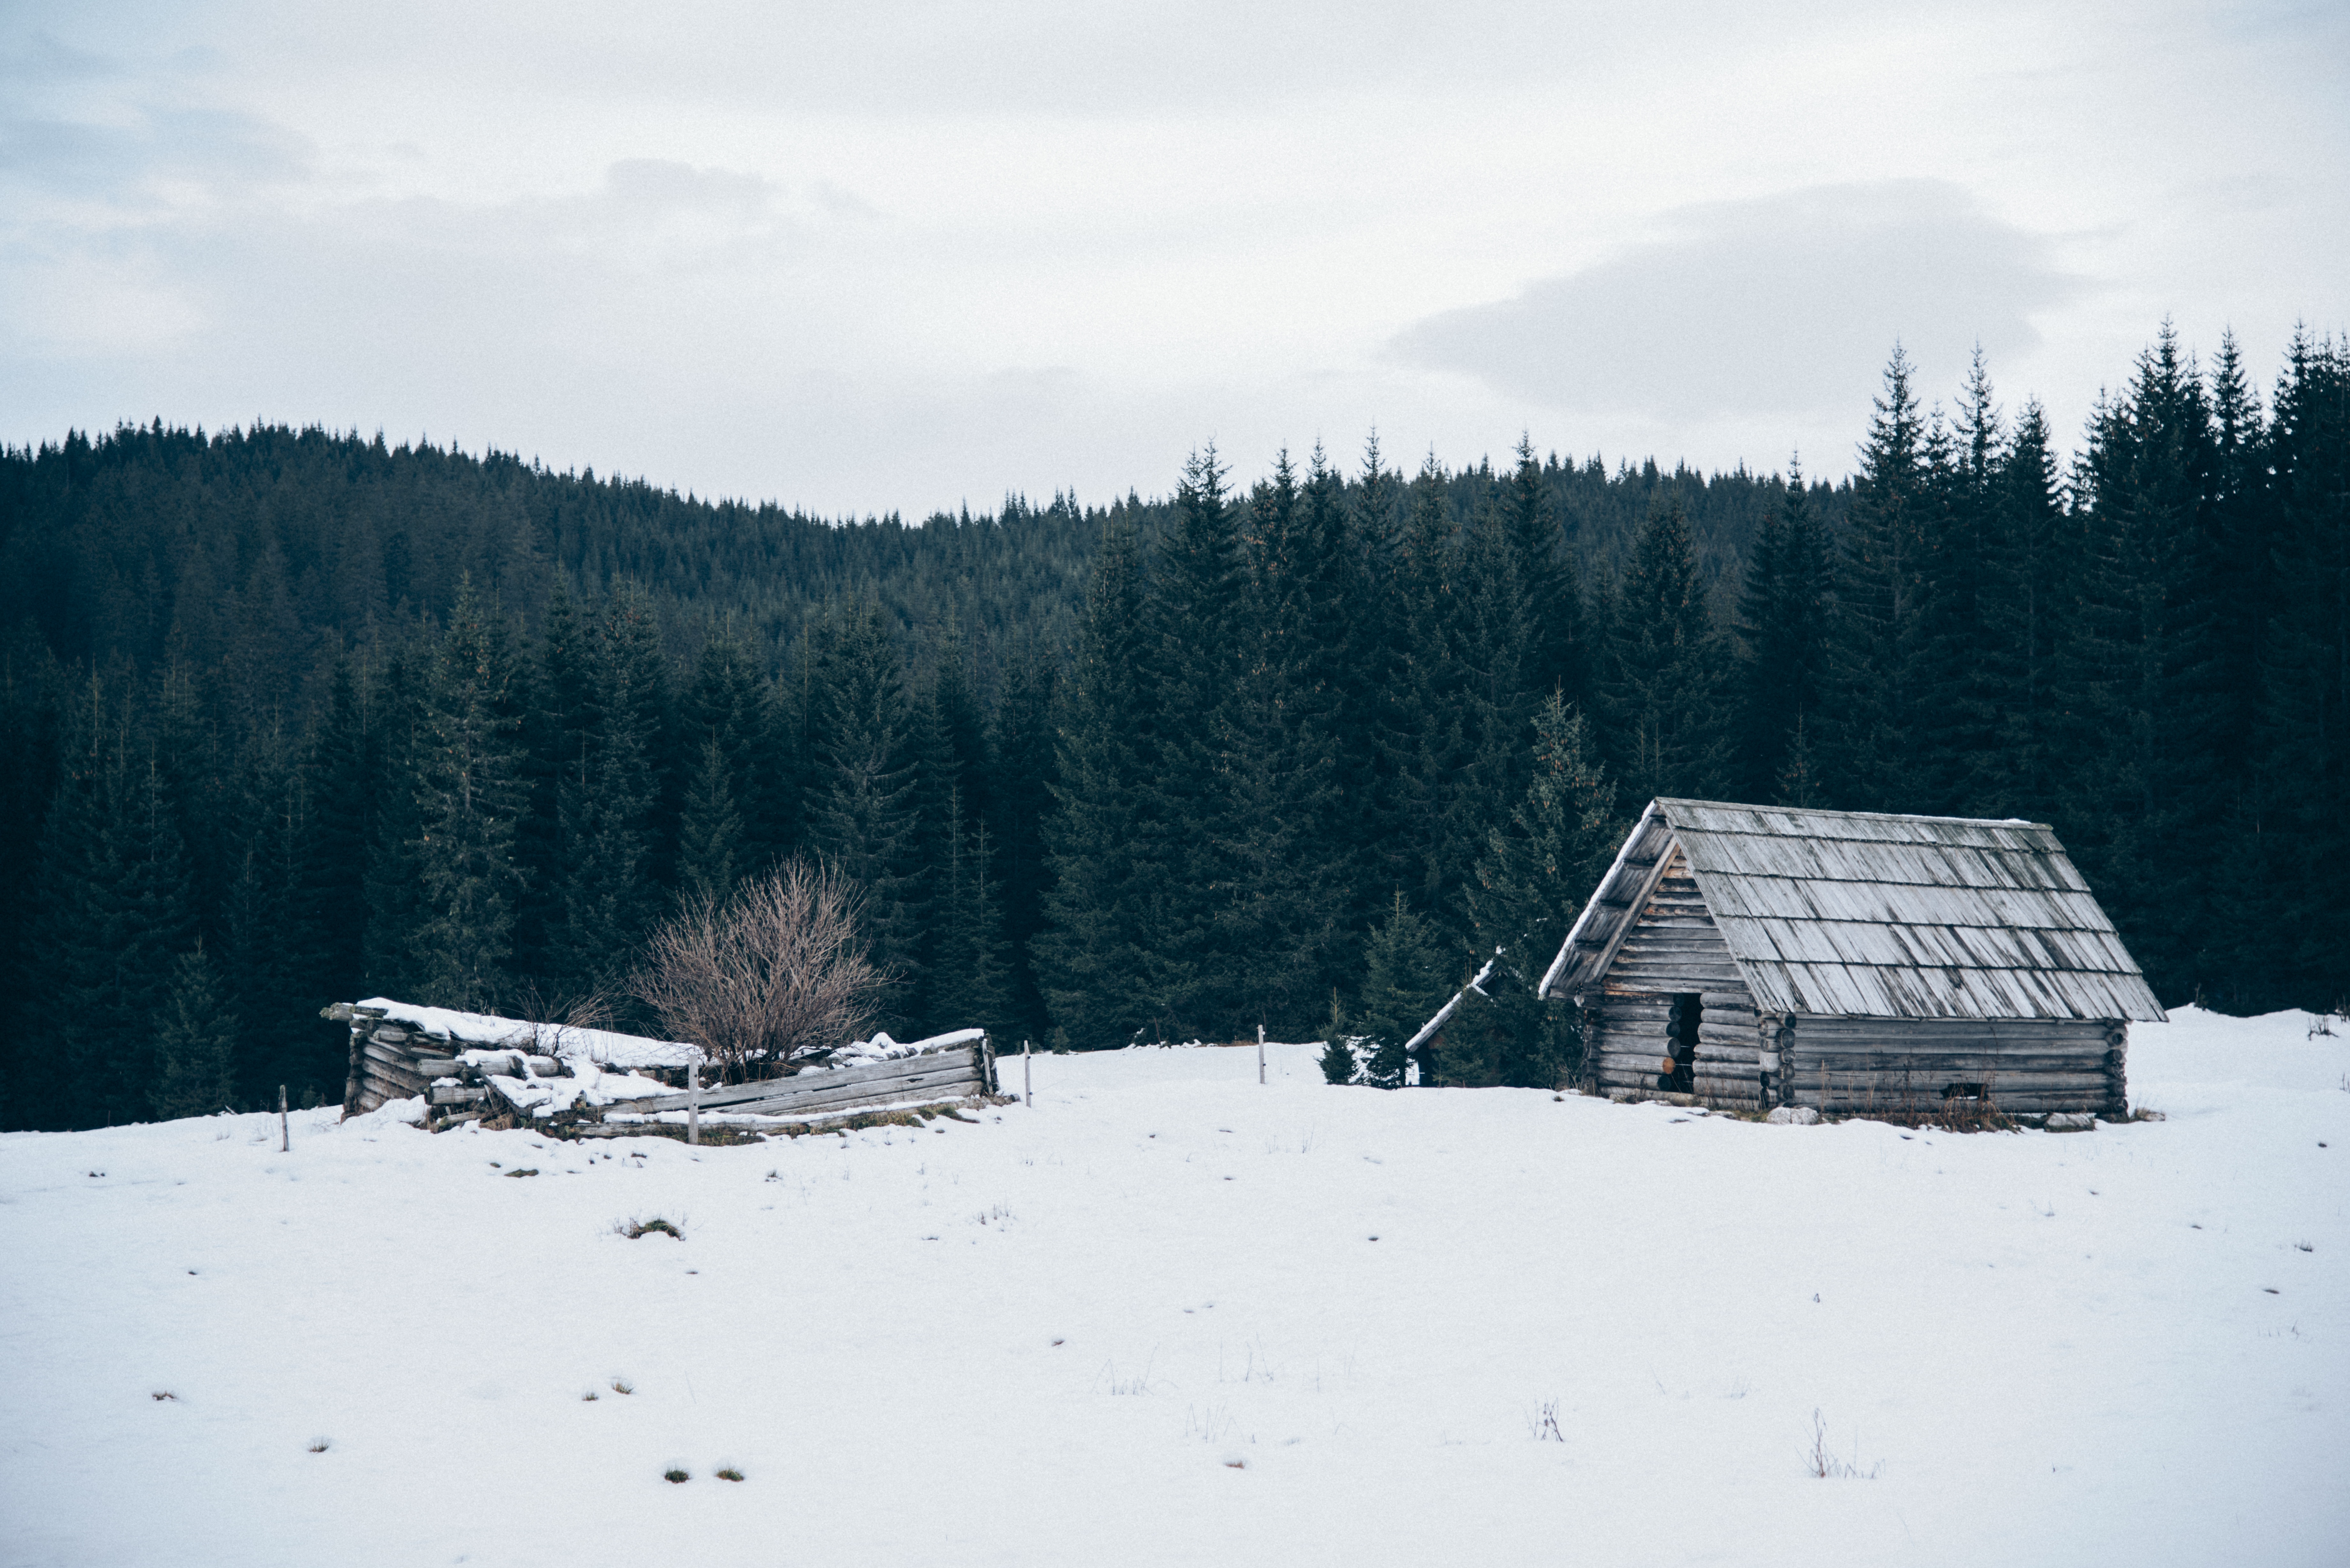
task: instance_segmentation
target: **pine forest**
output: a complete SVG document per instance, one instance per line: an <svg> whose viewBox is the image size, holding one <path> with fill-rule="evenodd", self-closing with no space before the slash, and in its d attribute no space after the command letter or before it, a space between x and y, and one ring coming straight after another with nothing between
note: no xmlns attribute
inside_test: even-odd
<svg viewBox="0 0 2350 1568"><path fill-rule="evenodd" d="M827 520L458 451L278 426L209 433L154 424L0 453L0 1039L11 1054L0 1127L71 1127L342 1096L348 1036L319 1008L371 995L542 1018L598 995L631 1027L626 972L654 921L799 852L832 864L862 891L862 937L892 980L882 1024L899 1037L983 1023L1003 1048L1103 1049L1142 1039L1360 1039L1370 1081L1401 1082L1401 1041L1474 973L1493 1019L1429 1070L1447 1082L1550 1084L1573 1066L1575 1022L1530 991L1642 805L1657 794L2053 823L2162 999L2242 1013L2350 998L2350 346L2304 335L2267 384L2229 342L2200 363L2165 328L2074 438L1999 396L1981 359L1956 389L1923 389L1896 350L1847 480L1564 459L1523 438L1509 459L1457 469L1383 451L1285 452L1254 473L1203 445L1159 499L1006 501L995 514Z"/></svg>

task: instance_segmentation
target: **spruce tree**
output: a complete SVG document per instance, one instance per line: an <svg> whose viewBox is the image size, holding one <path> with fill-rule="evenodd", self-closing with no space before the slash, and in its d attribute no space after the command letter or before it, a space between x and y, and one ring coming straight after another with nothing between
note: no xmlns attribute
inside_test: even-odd
<svg viewBox="0 0 2350 1568"><path fill-rule="evenodd" d="M1000 910L990 865L993 846L983 823L967 836L958 825L951 833L938 894L931 996L931 1025L938 1031L982 1026L1000 1042L1008 1040L1011 1023Z"/></svg>
<svg viewBox="0 0 2350 1568"><path fill-rule="evenodd" d="M1326 476L1319 462L1302 494L1284 454L1271 481L1256 488L1248 509L1248 566L1241 624L1246 659L1224 708L1229 747L1205 828L1220 855L1223 896L1213 911L1213 947L1232 981L1219 1009L1200 1013L1221 1037L1237 1037L1259 1021L1285 1035L1307 1030L1339 971L1340 921L1350 901L1341 814L1336 735L1342 692L1332 635L1344 597L1344 540L1332 497L1311 494Z"/></svg>
<svg viewBox="0 0 2350 1568"><path fill-rule="evenodd" d="M1926 512L1934 501L1927 423L1910 383L1910 361L1897 345L1861 452L1861 470L1854 484L1844 556L1836 573L1836 610L1831 650L1831 699L1821 711L1834 723L1814 738L1832 755L1826 769L1836 784L1830 793L1837 805L1887 812L1910 809L1914 788L1908 774L1919 717L1919 669L1926 635Z"/></svg>
<svg viewBox="0 0 2350 1568"><path fill-rule="evenodd" d="M1441 1007L1452 992L1440 940L1430 923L1412 910L1399 889L1394 893L1387 918L1373 928L1366 941L1360 1000L1352 1015L1354 1026L1368 1040L1368 1054L1361 1081L1387 1089L1402 1086L1408 1062L1403 1048L1422 1025Z"/></svg>
<svg viewBox="0 0 2350 1568"><path fill-rule="evenodd" d="M1508 968L1528 985L1535 985L1609 863L1626 828L1617 808L1617 788L1600 762L1589 726L1582 714L1554 695L1536 714L1534 766L1525 795L1512 806L1506 824L1492 827L1467 896L1480 959L1503 952Z"/></svg>
<svg viewBox="0 0 2350 1568"><path fill-rule="evenodd" d="M567 757L558 783L563 927L552 977L558 992L577 993L614 979L660 909L655 852L660 787L656 757L663 750L661 673L650 614L639 597L616 593L607 600L588 659L595 725L577 732L577 758Z"/></svg>
<svg viewBox="0 0 2350 1568"><path fill-rule="evenodd" d="M369 825L364 896L366 913L362 951L364 981L353 989L361 996L384 995L405 1001L421 997L423 980L421 935L428 909L419 874L421 854L422 818L419 785L425 755L425 659L395 652L381 665L371 706L380 739L375 752L378 783Z"/></svg>
<svg viewBox="0 0 2350 1568"><path fill-rule="evenodd" d="M1179 1032L1230 1038L1247 1023L1230 916L1245 870L1234 856L1234 805L1231 784L1236 703L1249 652L1244 599L1246 565L1238 511L1225 491L1226 473L1211 446L1189 460L1178 486L1173 517L1157 556L1148 604L1149 639L1143 652L1150 716L1149 768L1139 786L1153 798L1145 818L1166 825L1164 874L1151 892L1152 921L1145 992L1164 1001L1169 1023Z"/></svg>
<svg viewBox="0 0 2350 1568"><path fill-rule="evenodd" d="M307 808L299 873L298 918L315 959L311 981L325 1001L356 1001L364 996L367 853L376 783L382 767L380 738L371 733L366 687L351 659L338 655L334 663L322 711L307 745L303 784Z"/></svg>
<svg viewBox="0 0 2350 1568"><path fill-rule="evenodd" d="M1725 661L1699 574L1685 512L1678 495L1669 495L1652 505L1617 592L1611 620L1610 672L1603 693L1617 744L1621 778L1632 798L1719 795L1731 770L1722 685Z"/></svg>
<svg viewBox="0 0 2350 1568"><path fill-rule="evenodd" d="M1059 668L1031 638L1019 638L1008 650L989 741L991 774L988 794L1010 966L1009 983L1014 1020L1026 1037L1045 1038L1050 1027L1033 949L1045 919L1045 891L1051 876L1047 859L1047 823L1055 809L1053 789L1057 774L1054 718Z"/></svg>
<svg viewBox="0 0 2350 1568"><path fill-rule="evenodd" d="M1781 779L1792 764L1797 742L1821 704L1827 659L1828 565L1825 544L1813 510L1799 462L1793 461L1780 504L1765 511L1746 564L1739 606L1740 647L1735 676L1739 717L1735 773L1741 799L1778 800Z"/></svg>
<svg viewBox="0 0 2350 1568"><path fill-rule="evenodd" d="M702 758L686 794L681 829L680 857L681 897L689 899L723 900L732 891L742 871L736 857L743 838L742 819L734 805L730 774L722 744L714 735L704 741Z"/></svg>
<svg viewBox="0 0 2350 1568"><path fill-rule="evenodd" d="M2044 414L2035 401L2027 405L2010 435L1995 481L1999 549L1986 559L1981 581L1982 663L1998 711L1994 741L1978 759L1970 809L1979 815L2053 817L2056 780L2069 752L2056 676L2060 645L2071 618L2077 552L2073 549Z"/></svg>
<svg viewBox="0 0 2350 1568"><path fill-rule="evenodd" d="M1045 923L1031 948L1057 1043L1083 1049L1121 1045L1167 1015L1168 999L1153 988L1160 971L1149 961L1167 850L1153 812L1159 798L1150 774L1150 696L1142 665L1149 639L1134 535L1121 519L1107 524L1093 565L1076 651L1059 722L1053 812L1041 826L1052 877L1042 897Z"/></svg>
<svg viewBox="0 0 2350 1568"><path fill-rule="evenodd" d="M863 891L870 958L896 984L884 1025L900 1033L916 1023L925 981L924 939L929 915L920 853L919 761L914 749L914 715L904 685L899 656L877 603L868 600L843 609L820 629L816 644L814 743L819 761L809 825L810 847Z"/></svg>
<svg viewBox="0 0 2350 1568"><path fill-rule="evenodd" d="M2272 445L2277 512L2275 568L2279 587L2261 647L2261 707L2250 799L2251 830L2236 839L2246 851L2235 923L2241 971L2226 984L2231 1004L2253 1010L2288 1005L2338 1012L2350 987L2342 955L2350 951L2350 901L2344 898L2340 867L2350 861L2350 344L2297 333L2273 398Z"/></svg>
<svg viewBox="0 0 2350 1568"><path fill-rule="evenodd" d="M415 753L415 837L410 846L421 905L414 934L414 977L426 1002L484 1012L503 1000L509 989L512 935L522 877L513 859L516 828L525 803L521 775L520 717L513 708L515 676L505 629L464 583L433 652L423 691Z"/></svg>
<svg viewBox="0 0 2350 1568"><path fill-rule="evenodd" d="M211 962L201 941L173 961L168 996L153 1019L155 1071L149 1108L159 1120L204 1116L233 1108L238 1098L234 1084L239 1025L235 1013L225 1004Z"/></svg>
<svg viewBox="0 0 2350 1568"><path fill-rule="evenodd" d="M2116 924L2158 995L2178 1001L2193 996L2215 888L2211 862L2229 803L2219 750L2229 727L2215 585L2220 578L2208 521L2212 449L2209 406L2199 381L2169 329L2143 356L2126 394L2098 419L2081 468L2085 540L2079 604L2066 628L2064 696L2072 722L2070 767L2058 794L2066 842L2089 880L2123 908Z"/></svg>

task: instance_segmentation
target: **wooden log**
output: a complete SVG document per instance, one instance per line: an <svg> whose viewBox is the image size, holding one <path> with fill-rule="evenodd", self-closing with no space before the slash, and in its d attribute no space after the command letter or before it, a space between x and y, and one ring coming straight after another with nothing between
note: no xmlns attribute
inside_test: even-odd
<svg viewBox="0 0 2350 1568"><path fill-rule="evenodd" d="M2004 1041L2037 1039L2107 1043L2107 1030L2100 1023L2078 1021L1833 1018L1801 1013L1794 1023L1799 1033L1818 1038L1877 1037L1927 1038L1991 1038Z"/></svg>
<svg viewBox="0 0 2350 1568"><path fill-rule="evenodd" d="M421 1092L429 1085L429 1081L418 1075L377 1061L368 1061L363 1067L364 1076L368 1081L396 1092L393 1097L404 1097Z"/></svg>
<svg viewBox="0 0 2350 1568"><path fill-rule="evenodd" d="M2054 1056L2102 1064L2109 1060L2109 1052L2095 1043L2047 1038L2009 1039L1965 1033L1930 1037L1899 1035L1827 1037L1798 1029L1792 1036L1798 1050L1825 1054L1863 1052L1888 1054L2010 1054Z"/></svg>
<svg viewBox="0 0 2350 1568"><path fill-rule="evenodd" d="M417 1071L418 1059L415 1054L399 1046L381 1044L370 1037L362 1042L362 1053L366 1058L411 1073Z"/></svg>
<svg viewBox="0 0 2350 1568"><path fill-rule="evenodd" d="M2013 1054L1956 1053L1941 1054L1899 1053L1821 1053L1798 1051L1789 1054L1799 1070L1887 1074L1891 1075L1954 1073L1968 1076L2051 1073L2085 1077L2106 1077L2102 1064L2073 1057Z"/></svg>
<svg viewBox="0 0 2350 1568"><path fill-rule="evenodd" d="M487 1088L459 1085L432 1085L427 1091L427 1104L435 1106L453 1105L485 1105L492 1092Z"/></svg>
<svg viewBox="0 0 2350 1568"><path fill-rule="evenodd" d="M1751 1013L1756 1011L1754 998L1750 991L1742 985L1735 988L1716 990L1700 992L1700 1003L1711 1012L1716 1009L1742 1009Z"/></svg>

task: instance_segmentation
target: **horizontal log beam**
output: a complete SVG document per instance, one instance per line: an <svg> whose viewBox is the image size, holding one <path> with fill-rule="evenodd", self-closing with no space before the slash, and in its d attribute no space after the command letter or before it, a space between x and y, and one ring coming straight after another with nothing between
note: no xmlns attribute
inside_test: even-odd
<svg viewBox="0 0 2350 1568"><path fill-rule="evenodd" d="M981 1078L976 1065L966 1061L951 1068L879 1082L832 1086L741 1104L732 1108L743 1114L788 1116L809 1110L863 1103L884 1103L897 1099L977 1093Z"/></svg>

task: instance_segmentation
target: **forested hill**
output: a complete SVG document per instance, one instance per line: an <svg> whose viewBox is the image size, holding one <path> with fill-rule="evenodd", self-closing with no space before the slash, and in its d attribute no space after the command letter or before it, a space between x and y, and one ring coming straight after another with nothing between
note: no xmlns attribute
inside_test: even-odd
<svg viewBox="0 0 2350 1568"><path fill-rule="evenodd" d="M0 1040L5 1125L61 1126L341 1092L341 1043L317 1008L367 994L535 1016L619 985L651 924L799 851L823 857L859 886L896 1034L968 1023L1087 1048L1145 1038L1348 1032L1394 1044L1498 949L1489 1015L1448 1032L1440 1082L1552 1084L1576 1074L1575 1023L1526 992L1639 806L1657 794L2052 821L2166 1002L2328 1007L2350 993L2350 349L2302 337L2264 396L2230 346L2200 366L2165 331L2095 413L2070 460L2034 405L2003 410L1981 364L1942 415L1894 356L1851 481L1832 487L1539 456L1455 472L1312 457L1236 477L1203 451L1160 501L839 524L484 458L279 429L210 437L151 427L0 456Z"/></svg>
<svg viewBox="0 0 2350 1568"><path fill-rule="evenodd" d="M1170 504L1132 495L1107 509L1010 497L997 514L825 520L764 504L706 502L638 482L555 472L494 452L484 457L278 426L207 435L157 425L0 453L0 628L33 628L58 660L157 666L170 659L195 673L223 718L277 710L300 722L338 651L371 643L397 643L447 615L461 581L535 626L557 577L587 598L623 581L646 594L672 657L692 658L716 625L730 625L772 672L788 664L810 619L827 606L869 596L919 656L941 636L961 639L992 691L994 648L1017 633L1065 652L1072 644L1085 574L1105 524L1115 516L1154 539ZM1760 522L1783 491L1777 479L1561 462L1554 454L1541 471L1566 545L1595 566L1617 559L1659 491L1683 504L1708 580L1735 575ZM1489 462L1440 475L1440 488L1456 521L1493 504L1499 484ZM1840 517L1843 492L1821 485L1813 493L1824 519Z"/></svg>

